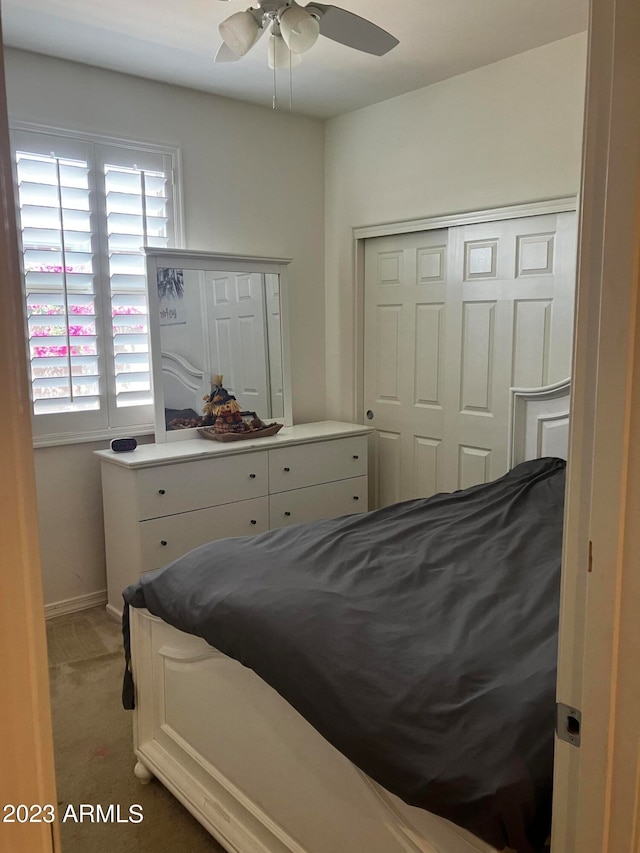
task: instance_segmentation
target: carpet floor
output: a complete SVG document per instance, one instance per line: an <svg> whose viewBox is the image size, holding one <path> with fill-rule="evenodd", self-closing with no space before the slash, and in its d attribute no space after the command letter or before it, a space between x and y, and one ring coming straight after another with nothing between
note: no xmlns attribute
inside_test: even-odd
<svg viewBox="0 0 640 853"><path fill-rule="evenodd" d="M50 619L47 628L59 819L63 853L205 853L224 853L223 849L157 780L143 786L133 775L132 714L122 709L120 696L123 670L122 642L119 624L107 616L103 608L94 609ZM111 804L120 806L121 818L128 817L131 804L142 805L143 819L140 823L109 823L75 822L68 806L77 814L79 804L101 804L104 811ZM61 822L66 811L70 817Z"/></svg>

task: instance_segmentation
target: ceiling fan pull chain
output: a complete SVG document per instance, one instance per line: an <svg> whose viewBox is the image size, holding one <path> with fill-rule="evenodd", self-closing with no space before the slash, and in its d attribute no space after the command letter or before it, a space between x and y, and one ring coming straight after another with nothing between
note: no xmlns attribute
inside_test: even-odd
<svg viewBox="0 0 640 853"><path fill-rule="evenodd" d="M273 93L272 106L273 110L278 110L277 95L276 63L274 60L273 67ZM276 36L272 33L271 37L274 49L274 58L276 47L275 40Z"/></svg>
<svg viewBox="0 0 640 853"><path fill-rule="evenodd" d="M289 110L292 111L292 53L289 49Z"/></svg>

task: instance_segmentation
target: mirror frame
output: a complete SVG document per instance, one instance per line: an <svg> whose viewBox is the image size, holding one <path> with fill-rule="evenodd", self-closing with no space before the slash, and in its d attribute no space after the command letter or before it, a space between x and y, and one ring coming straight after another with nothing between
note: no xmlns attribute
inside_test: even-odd
<svg viewBox="0 0 640 853"><path fill-rule="evenodd" d="M159 302L157 288L157 268L164 267L209 272L229 272L275 274L279 276L281 344L282 350L282 372L284 416L272 419L289 426L293 424L292 413L289 325L288 278L288 266L293 259L229 254L192 250L145 247L148 302L149 306L149 335L151 348L150 357L155 419L155 442L160 443L197 438L197 429L166 430L162 371Z"/></svg>

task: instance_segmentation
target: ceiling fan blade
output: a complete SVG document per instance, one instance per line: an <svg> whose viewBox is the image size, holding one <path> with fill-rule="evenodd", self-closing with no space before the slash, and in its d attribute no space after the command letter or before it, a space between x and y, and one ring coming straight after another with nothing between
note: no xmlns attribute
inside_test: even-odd
<svg viewBox="0 0 640 853"><path fill-rule="evenodd" d="M383 29L369 21L351 12L335 6L312 2L305 7L308 12L317 12L320 23L320 34L330 39L355 49L378 56L382 56L399 44L399 40Z"/></svg>

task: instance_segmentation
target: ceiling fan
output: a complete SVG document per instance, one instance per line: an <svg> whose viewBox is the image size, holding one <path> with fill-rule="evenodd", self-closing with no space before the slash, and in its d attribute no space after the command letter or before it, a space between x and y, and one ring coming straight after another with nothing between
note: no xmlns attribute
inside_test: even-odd
<svg viewBox="0 0 640 853"><path fill-rule="evenodd" d="M290 67L300 61L300 55L310 49L320 35L360 51L379 56L384 55L399 43L398 39L368 20L341 8L312 1L305 6L298 5L294 0L257 0L256 6L233 14L218 26L223 42L215 58L216 63L237 61L249 51L267 30L271 30L268 58L270 68Z"/></svg>

